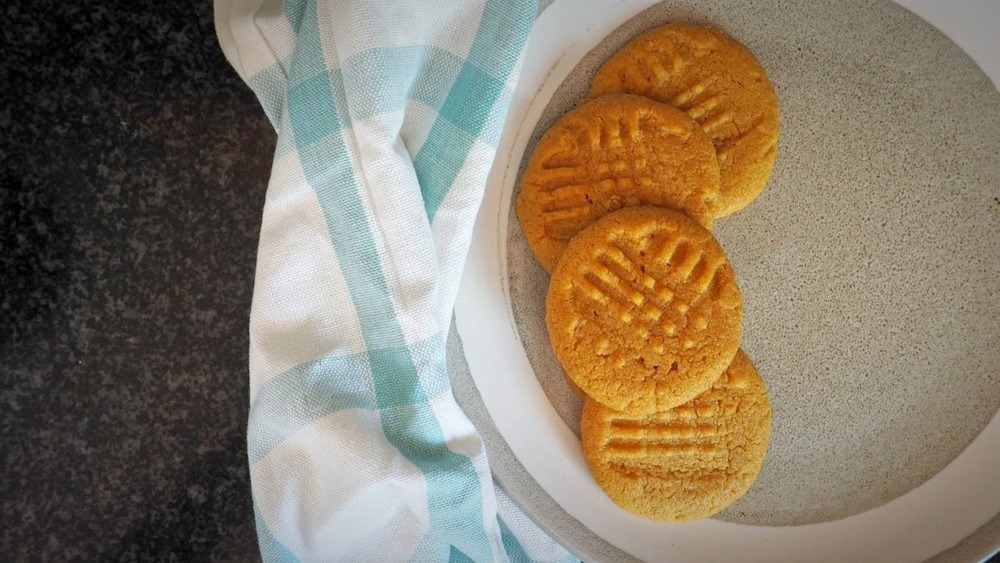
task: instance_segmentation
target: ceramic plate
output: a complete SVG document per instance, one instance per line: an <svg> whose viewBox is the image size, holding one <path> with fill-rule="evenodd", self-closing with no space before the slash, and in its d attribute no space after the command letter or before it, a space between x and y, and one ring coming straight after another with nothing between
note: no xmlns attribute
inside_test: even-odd
<svg viewBox="0 0 1000 563"><path fill-rule="evenodd" d="M546 528L537 503L553 503L588 531L625 553L644 560L691 561L859 560L918 561L947 550L1000 512L1000 331L1000 96L990 79L949 39L911 13L891 3L748 2L556 2L540 16L533 33L477 225L455 316L470 370L489 416L514 456L546 496L532 501L508 478L507 491ZM682 524L654 523L621 510L602 493L585 466L578 440L579 399L566 385L544 329L544 296L548 278L527 249L511 207L523 161L542 132L580 99L594 70L615 49L642 30L670 20L709 24L723 28L755 52L775 85L782 111L781 137L773 176L762 196L743 211L717 222L714 231L734 265L745 299L743 347L758 366L768 386L774 412L771 447L759 479L745 497L712 519ZM587 558L599 557L570 541L568 547ZM504 464L493 466L502 482Z"/></svg>

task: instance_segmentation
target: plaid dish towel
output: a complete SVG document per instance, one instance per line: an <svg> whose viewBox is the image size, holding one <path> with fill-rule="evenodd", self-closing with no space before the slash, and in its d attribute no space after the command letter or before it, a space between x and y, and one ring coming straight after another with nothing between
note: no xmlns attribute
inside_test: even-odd
<svg viewBox="0 0 1000 563"><path fill-rule="evenodd" d="M255 92L278 135L261 228L251 320L248 450L260 548L265 561L561 561L573 558L528 520L493 483L480 436L453 399L445 366L445 339L473 226L535 13L535 0L448 1L215 0L216 28L226 57Z"/></svg>

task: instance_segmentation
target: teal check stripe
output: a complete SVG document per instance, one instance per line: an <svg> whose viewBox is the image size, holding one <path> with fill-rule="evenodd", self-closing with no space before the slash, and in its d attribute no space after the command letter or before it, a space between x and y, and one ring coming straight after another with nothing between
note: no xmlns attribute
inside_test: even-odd
<svg viewBox="0 0 1000 563"><path fill-rule="evenodd" d="M373 386L371 370L377 367L367 353L331 356L299 364L273 377L257 392L250 409L248 427L248 456L251 464L256 464L286 439L315 421L341 410L352 409L376 410L384 406L392 406L393 401L380 405ZM420 378L420 386L429 397L437 396L448 388L448 379L435 376L445 370L444 343L439 334L428 340L403 348L388 348L386 354L401 356L406 353L412 358ZM395 404L405 404L410 398L397 397ZM335 379L331 374L339 374Z"/></svg>
<svg viewBox="0 0 1000 563"><path fill-rule="evenodd" d="M338 69L329 70L322 58L315 2L285 6L291 27L298 28L298 46L289 63L287 103L263 104L273 121L286 111L304 176L317 195L369 352L360 357L328 359L296 368L259 394L251 420L252 429L258 416L267 418L269 426L282 431L265 433L250 447L251 462L259 460L291 432L339 408L374 404L379 412L386 439L423 473L426 481L431 532L456 553L480 561L493 558L483 521L482 485L470 460L449 450L428 398L448 385L442 358L419 365L415 362L396 316L360 191L363 187L353 173L342 133L349 122L343 77L372 82L373 100L352 114L355 119L401 109L409 99L439 108L439 116L414 161L430 218L454 181L498 100L502 99L508 74L515 68L523 41L512 41L509 36L527 36L534 10L509 10L502 2L489 3L479 26L479 35L466 62L434 46L379 49L355 54ZM308 409L296 408L298 420L276 425L272 406L296 395L307 398ZM509 11L525 13L523 21L508 21L498 16ZM273 86L279 70L269 70L258 79ZM476 45L481 41L518 47L495 50ZM351 388L366 375L370 375L371 388ZM329 386L323 383L324 373L335 379ZM443 354L443 335L437 335L438 347ZM358 374L348 382L342 374ZM483 68L493 68L497 75L486 73Z"/></svg>
<svg viewBox="0 0 1000 563"><path fill-rule="evenodd" d="M303 18L306 12L307 4L306 0L285 0L283 4L283 12L285 17L293 31L298 34L300 31Z"/></svg>
<svg viewBox="0 0 1000 563"><path fill-rule="evenodd" d="M502 541L508 556L512 563L532 563L531 559L524 550L502 518L499 522L502 534Z"/></svg>
<svg viewBox="0 0 1000 563"><path fill-rule="evenodd" d="M492 489L493 482L483 483L471 459L450 450L432 401L448 394L450 387L444 359L445 329L418 343L407 342L393 296L397 272L384 269L380 248L391 244L372 212L371 192L392 187L371 185L352 168L354 122L384 115L400 116L414 101L433 113L433 121L402 141L410 155L428 223L414 226L428 232L451 190L482 190L481 182L459 187L455 182L477 144L495 149L512 93L507 84L516 68L535 15L535 0L486 0L469 52L463 56L436 45L381 45L359 51L341 60L327 61L322 46L317 0L285 0L281 12L295 36L292 54L247 78L279 136L276 157L294 156L322 211L327 234L361 330L365 351L315 359L292 367L266 381L256 393L248 423L248 455L251 465L263 462L290 437L320 419L349 408L377 412L385 439L422 473L426 489L429 527L415 554L458 561L493 561L495 538L514 561L531 560L503 521L487 530L483 493ZM278 540L257 512L258 532L263 556L269 561L296 561L295 555ZM459 209L471 222L475 209ZM337 45L337 38L327 38L327 45Z"/></svg>
<svg viewBox="0 0 1000 563"><path fill-rule="evenodd" d="M519 35L526 37L533 23L534 1L528 10L524 8L525 2L487 2L482 19L468 57L441 107L438 120L433 125L428 139L414 159L414 167L423 193L427 215L432 222L440 205L453 185L477 137L495 145L503 121L502 116L489 122L494 107L499 102L506 104L510 97L510 91L504 84L518 63L523 43L510 39ZM511 9L519 4L522 9Z"/></svg>

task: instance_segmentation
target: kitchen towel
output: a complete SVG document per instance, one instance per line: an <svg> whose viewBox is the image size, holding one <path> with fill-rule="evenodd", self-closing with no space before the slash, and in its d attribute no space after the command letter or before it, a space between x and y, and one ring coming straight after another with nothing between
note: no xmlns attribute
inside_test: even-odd
<svg viewBox="0 0 1000 563"><path fill-rule="evenodd" d="M493 482L480 436L453 398L445 365L445 340L471 233L535 13L535 0L415 1L215 0L216 29L226 57L256 94L278 135L262 220L250 324L250 413L248 423L248 453L260 548L265 561L561 561L573 558L521 513Z"/></svg>

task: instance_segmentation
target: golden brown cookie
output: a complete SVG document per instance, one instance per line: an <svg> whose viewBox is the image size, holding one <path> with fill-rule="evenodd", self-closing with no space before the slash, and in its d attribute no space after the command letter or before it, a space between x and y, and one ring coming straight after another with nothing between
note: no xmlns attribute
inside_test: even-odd
<svg viewBox="0 0 1000 563"><path fill-rule="evenodd" d="M596 480L614 502L631 512L656 520L679 521L707 517L721 510L742 496L750 487L760 471L766 454L770 432L771 410L764 383L749 358L740 350L731 365L710 389L689 402L666 411L647 416L637 416L611 410L592 400L585 400L581 420L582 447L585 458Z"/></svg>
<svg viewBox="0 0 1000 563"><path fill-rule="evenodd" d="M593 78L588 97L593 98L617 92L640 94L680 108L697 121L713 140L720 163L723 205L717 217L730 214L744 207L759 195L767 182L775 160L779 126L779 112L776 94L763 68L750 51L720 30L683 24L668 24L643 33L626 44L603 64Z"/></svg>
<svg viewBox="0 0 1000 563"><path fill-rule="evenodd" d="M664 410L688 401L711 386L732 360L739 346L742 316L742 297L727 257L710 232L679 211L653 207L626 208L603 217L573 238L552 274L546 300L546 322L553 349L569 379L595 400L614 409L643 415Z"/></svg>
<svg viewBox="0 0 1000 563"><path fill-rule="evenodd" d="M638 96L618 94L586 102L564 115L540 139L520 180L517 213L528 244L541 264L550 272L570 238L598 218L623 207L645 205L656 205L684 210L708 225L720 209L718 163L710 140L693 120L675 108Z"/></svg>

